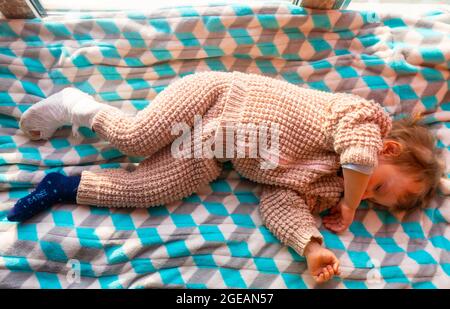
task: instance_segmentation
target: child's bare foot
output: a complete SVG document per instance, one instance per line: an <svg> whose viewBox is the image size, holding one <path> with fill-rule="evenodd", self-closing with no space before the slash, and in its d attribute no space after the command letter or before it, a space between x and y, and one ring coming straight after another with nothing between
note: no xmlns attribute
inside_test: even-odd
<svg viewBox="0 0 450 309"><path fill-rule="evenodd" d="M333 252L323 247L316 241L311 240L305 249L304 254L307 260L308 268L309 272L318 283L323 283L331 279L335 275L340 275L339 261Z"/></svg>

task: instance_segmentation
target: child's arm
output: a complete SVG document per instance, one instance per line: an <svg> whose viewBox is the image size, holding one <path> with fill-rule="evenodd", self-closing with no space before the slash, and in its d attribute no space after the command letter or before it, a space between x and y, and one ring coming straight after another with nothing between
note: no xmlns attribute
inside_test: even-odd
<svg viewBox="0 0 450 309"><path fill-rule="evenodd" d="M324 217L323 222L325 227L337 233L343 232L349 227L353 220L357 208L366 189L370 176L347 168L343 168L344 186L344 197L340 202L338 206L339 211L331 214L330 216Z"/></svg>
<svg viewBox="0 0 450 309"><path fill-rule="evenodd" d="M378 163L378 154L383 146L383 140L389 132L392 126L392 122L387 112L377 103L369 101L355 95L340 93L336 93L336 99L329 102L326 108L328 112L325 126L331 137L331 141L334 150L340 157L340 164L344 167L349 164L354 164L375 168ZM356 209L367 186L369 176L352 170L343 168L344 178L344 192L345 196L335 208L339 212L325 218L324 223L326 227L336 232L344 231L352 222Z"/></svg>
<svg viewBox="0 0 450 309"><path fill-rule="evenodd" d="M367 187L370 175L364 174L351 169L343 168L344 186L344 200L346 205L351 208L356 210L360 203L363 195Z"/></svg>
<svg viewBox="0 0 450 309"><path fill-rule="evenodd" d="M322 247L323 238L318 230L314 219L310 211L303 198L294 191L286 188L264 185L260 200L260 210L263 221L267 227L282 243L291 247L299 254L307 258L309 272L313 275L316 281L320 283L328 280L335 275L339 273L339 263L335 255L330 251Z"/></svg>

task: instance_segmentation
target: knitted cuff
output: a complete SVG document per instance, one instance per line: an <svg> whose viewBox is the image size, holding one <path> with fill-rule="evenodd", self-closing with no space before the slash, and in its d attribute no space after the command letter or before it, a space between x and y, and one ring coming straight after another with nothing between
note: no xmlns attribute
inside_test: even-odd
<svg viewBox="0 0 450 309"><path fill-rule="evenodd" d="M232 122L237 123L241 120L241 116L242 109L245 105L247 92L247 76L239 72L233 72L233 78L229 89L226 95L226 101L223 112L222 117L228 121Z"/></svg>
<svg viewBox="0 0 450 309"><path fill-rule="evenodd" d="M376 147L368 146L362 146L356 145L354 146L350 146L343 150L340 155L340 161L341 165L348 164L358 164L372 167L376 167L378 164L378 151Z"/></svg>
<svg viewBox="0 0 450 309"><path fill-rule="evenodd" d="M312 226L307 232L303 232L295 231L289 238L287 242L287 245L293 248L296 252L302 256L304 255L304 250L309 242L314 238L316 240L322 245L323 243L323 237L317 228Z"/></svg>
<svg viewBox="0 0 450 309"><path fill-rule="evenodd" d="M242 110L245 106L246 102L247 90L248 86L247 75L237 71L234 71L232 77L231 82L228 90L225 95L225 104L223 110L219 119L219 126L222 128L223 132L229 132L226 130L233 130L240 124L243 111ZM218 134L219 130L218 129L215 136L216 140L220 138Z"/></svg>
<svg viewBox="0 0 450 309"><path fill-rule="evenodd" d="M98 111L92 119L91 124L92 122L92 130L96 132L101 138L106 139L107 133L108 128L109 128L108 124L112 124L113 126L117 123L118 119L115 113L120 113L120 110L112 107L110 108L106 108L99 111Z"/></svg>
<svg viewBox="0 0 450 309"><path fill-rule="evenodd" d="M83 171L81 175L81 179L77 191L77 195L76 200L77 204L90 205L97 205L98 199L99 186L99 182L98 175L91 171Z"/></svg>

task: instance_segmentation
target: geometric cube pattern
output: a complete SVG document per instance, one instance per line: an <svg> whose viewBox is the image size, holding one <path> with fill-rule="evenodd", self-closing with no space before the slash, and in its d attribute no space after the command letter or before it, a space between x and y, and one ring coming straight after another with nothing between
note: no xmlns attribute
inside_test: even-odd
<svg viewBox="0 0 450 309"><path fill-rule="evenodd" d="M228 164L218 179L195 194L178 202L146 209L110 209L84 205L60 204L22 224L9 223L5 216L16 200L28 194L47 173L58 171L68 175L78 175L81 171L108 168L133 169L143 158L125 156L84 126L80 130L81 137L72 137L70 127L61 127L49 141L31 141L19 130L18 119L34 103L68 86L74 86L132 115L151 103L152 99L171 82L185 75L207 70L252 72L283 79L300 86L336 92L350 92L380 102L394 118L422 110L448 160L450 139L450 14L438 11L426 13L418 19L399 15L379 15L373 12L311 10L288 4L219 4L206 6L183 6L147 12L123 12L60 16L28 20L0 20L0 288L132 288L155 287L230 288L450 288L450 200L441 192L427 209L408 214L394 215L362 203L349 230L338 236L326 230L316 218L327 247L334 251L342 263L342 276L318 286L307 272L304 258L279 242L262 224L258 207L261 186L242 177Z"/></svg>

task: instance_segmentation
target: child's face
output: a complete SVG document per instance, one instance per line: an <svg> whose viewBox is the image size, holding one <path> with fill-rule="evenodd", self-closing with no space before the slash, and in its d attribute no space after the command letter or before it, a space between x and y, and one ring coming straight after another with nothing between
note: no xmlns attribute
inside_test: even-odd
<svg viewBox="0 0 450 309"><path fill-rule="evenodd" d="M374 171L370 178L365 192L362 198L380 205L390 208L394 206L399 198L405 194L412 193L419 193L422 188L420 184L414 181L411 177L394 165L386 163L381 160L378 166Z"/></svg>

